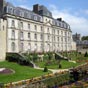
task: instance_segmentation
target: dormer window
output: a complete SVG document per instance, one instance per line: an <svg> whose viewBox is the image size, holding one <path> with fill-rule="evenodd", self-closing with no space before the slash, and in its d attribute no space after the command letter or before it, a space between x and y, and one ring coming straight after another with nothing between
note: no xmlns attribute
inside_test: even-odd
<svg viewBox="0 0 88 88"><path fill-rule="evenodd" d="M34 16L34 20L37 20L37 16Z"/></svg>
<svg viewBox="0 0 88 88"><path fill-rule="evenodd" d="M11 7L9 7L8 12L11 14L13 14L13 8Z"/></svg>

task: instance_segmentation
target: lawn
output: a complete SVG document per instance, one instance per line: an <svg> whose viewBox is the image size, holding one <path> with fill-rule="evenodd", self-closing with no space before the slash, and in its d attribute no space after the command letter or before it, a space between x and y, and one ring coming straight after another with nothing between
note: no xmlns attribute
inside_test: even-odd
<svg viewBox="0 0 88 88"><path fill-rule="evenodd" d="M69 62L65 60L61 60L60 65L61 63L62 68L60 68L61 69L65 69L73 67L75 67L82 64L83 63L77 63ZM46 64L46 61L42 61L44 62L38 62L36 63L39 67L44 68L46 66L50 69L59 69L59 67L59 63L58 62L56 63L55 64L53 60L53 64L48 65L44 65Z"/></svg>
<svg viewBox="0 0 88 88"><path fill-rule="evenodd" d="M6 75L0 74L0 83L5 83L18 81L32 78L33 77L35 77L43 75L49 73L47 72L48 73L41 71L43 70L37 70L30 67L24 66L22 66L18 64L11 62L3 61L5 62L0 62L0 68L9 68L14 70L15 72L16 73Z"/></svg>
<svg viewBox="0 0 88 88"><path fill-rule="evenodd" d="M72 52L68 53L64 52L65 53L61 54L72 59L73 60L80 60L78 59L84 60L88 60L88 57L84 57L84 54L83 54L76 52Z"/></svg>

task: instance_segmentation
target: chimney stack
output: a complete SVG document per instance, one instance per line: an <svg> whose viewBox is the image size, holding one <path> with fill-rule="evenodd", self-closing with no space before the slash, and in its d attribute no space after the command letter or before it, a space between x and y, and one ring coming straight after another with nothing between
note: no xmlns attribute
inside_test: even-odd
<svg viewBox="0 0 88 88"><path fill-rule="evenodd" d="M33 12L38 13L40 8L39 4L35 4L34 6L33 4Z"/></svg>

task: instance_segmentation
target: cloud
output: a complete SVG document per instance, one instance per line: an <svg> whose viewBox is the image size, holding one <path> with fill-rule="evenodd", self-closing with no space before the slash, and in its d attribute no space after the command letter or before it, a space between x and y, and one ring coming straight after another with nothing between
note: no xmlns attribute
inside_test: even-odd
<svg viewBox="0 0 88 88"><path fill-rule="evenodd" d="M53 13L54 18L60 18L60 17L67 22L68 22L69 25L70 23L71 28L73 33L77 33L76 32L81 34L84 35L88 35L88 19L87 19L84 17L78 16L80 15L75 15L76 11L74 14L71 14L69 9L65 9L61 10L59 9L54 5L50 5L51 12Z"/></svg>
<svg viewBox="0 0 88 88"><path fill-rule="evenodd" d="M83 12L88 15L88 9Z"/></svg>

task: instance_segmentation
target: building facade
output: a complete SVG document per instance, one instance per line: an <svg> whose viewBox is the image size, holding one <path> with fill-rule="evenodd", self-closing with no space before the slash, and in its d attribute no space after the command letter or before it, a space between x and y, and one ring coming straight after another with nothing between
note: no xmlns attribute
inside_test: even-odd
<svg viewBox="0 0 88 88"><path fill-rule="evenodd" d="M4 48L5 48L4 53L14 53L27 52L46 52L51 51L49 52L58 51L58 52L65 51L71 51L73 49L72 46L73 39L72 38L72 32L70 28L70 25L61 19L62 18L54 19L52 16L52 14L45 6L36 4L36 5L33 6L33 11L28 10L20 7L16 7L14 6L10 3L3 0L0 0L0 18L3 22L0 24L1 26L3 25L3 27L1 28L0 33L2 34L2 30L1 32L2 29L4 33L5 32L6 33L2 35L6 37L3 37L0 41L5 40L5 45L3 43L0 47L5 46ZM3 30L3 28L4 28L6 29ZM4 26L3 23L4 21Z"/></svg>

